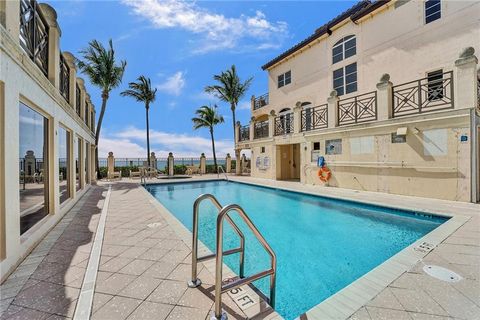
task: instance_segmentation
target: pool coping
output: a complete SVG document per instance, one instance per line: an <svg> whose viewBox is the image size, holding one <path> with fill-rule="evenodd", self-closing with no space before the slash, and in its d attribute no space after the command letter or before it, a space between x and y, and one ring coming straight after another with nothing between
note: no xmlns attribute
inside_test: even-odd
<svg viewBox="0 0 480 320"><path fill-rule="evenodd" d="M242 287L228 291L227 293L232 300L249 319L259 315L261 313L269 313L261 319L269 320L277 320L284 319L277 312L268 305L263 296L261 296L257 290L247 285L242 286ZM140 185L142 191L149 199L149 201L160 214L168 223L187 247L191 250L192 246L192 232L186 227L159 201L150 193L146 189ZM198 256L203 256L213 253L200 239L198 242ZM224 263L223 266L223 276L224 280L237 277L239 276ZM213 275L215 275L215 258L200 263ZM158 182L149 184L159 184L182 183L180 182L171 182L159 183ZM205 179L204 181L215 181L223 179Z"/></svg>
<svg viewBox="0 0 480 320"><path fill-rule="evenodd" d="M419 212L441 217L450 218L444 223L405 248L345 287L302 314L297 319L307 319L311 320L322 319L347 319L359 309L364 306L404 273L410 270L444 240L469 220L471 216L445 212L439 213L419 208L393 206L376 201L370 201L354 199L347 199L330 195L323 195L305 190L297 190L286 187L263 185L254 181L246 181L238 180L232 177L231 181L251 185L276 189L339 200L354 202L393 209L399 209L411 212ZM187 232L187 238L191 239L191 232L167 209L144 188L141 188L154 200L153 204L169 217L168 222L173 218L174 225L180 224L182 233ZM151 185L156 184L181 183L209 181L227 181L222 178L199 178L194 180L184 181L146 183ZM207 269L214 273L215 269L214 260L204 263L205 266L209 265L214 269ZM211 252L203 243L199 247L199 252ZM227 266L229 274L235 274Z"/></svg>

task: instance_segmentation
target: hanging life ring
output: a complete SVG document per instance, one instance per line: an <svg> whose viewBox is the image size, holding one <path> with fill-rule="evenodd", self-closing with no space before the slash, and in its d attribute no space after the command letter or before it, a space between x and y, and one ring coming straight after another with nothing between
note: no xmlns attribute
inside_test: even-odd
<svg viewBox="0 0 480 320"><path fill-rule="evenodd" d="M323 182L327 182L331 177L331 173L330 169L326 166L324 166L319 169L318 174L319 179Z"/></svg>

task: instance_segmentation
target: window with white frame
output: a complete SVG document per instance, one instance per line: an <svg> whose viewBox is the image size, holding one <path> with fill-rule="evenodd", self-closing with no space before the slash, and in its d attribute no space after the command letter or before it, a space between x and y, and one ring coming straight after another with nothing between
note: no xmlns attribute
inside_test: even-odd
<svg viewBox="0 0 480 320"><path fill-rule="evenodd" d="M427 24L441 18L441 1L439 0L428 0L426 1L425 2L425 23Z"/></svg>
<svg viewBox="0 0 480 320"><path fill-rule="evenodd" d="M285 72L285 73L278 76L278 88L280 88L291 83L291 71L290 71Z"/></svg>
<svg viewBox="0 0 480 320"><path fill-rule="evenodd" d="M333 89L337 91L338 96L339 96L357 91L357 63L353 63L333 71Z"/></svg>
<svg viewBox="0 0 480 320"><path fill-rule="evenodd" d="M341 39L336 43L335 44L332 49L332 64L334 64L355 55L356 53L356 38L353 34L348 36Z"/></svg>

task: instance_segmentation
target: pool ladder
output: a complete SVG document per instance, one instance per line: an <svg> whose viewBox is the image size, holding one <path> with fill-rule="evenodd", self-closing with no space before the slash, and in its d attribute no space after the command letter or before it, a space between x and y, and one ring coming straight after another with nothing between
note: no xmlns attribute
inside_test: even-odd
<svg viewBox="0 0 480 320"><path fill-rule="evenodd" d="M217 177L218 179L220 175L220 171L222 171L223 175L224 175L226 180L229 181L228 176L222 166L218 166L217 173Z"/></svg>
<svg viewBox="0 0 480 320"><path fill-rule="evenodd" d="M197 271L197 263L210 260L215 258L216 262L215 283L215 306L213 319L223 320L227 318L227 314L222 309L222 305L221 294L265 277L270 276L270 291L269 304L274 309L275 301L276 275L276 256L273 250L242 208L238 204L233 204L223 207L213 195L209 194L203 194L196 199L193 206L193 226L192 249L192 274L191 280L187 283L189 287L194 288L200 286L202 281L198 278ZM245 236L229 215L230 211L236 211L240 216L270 256L271 260L271 268L244 278ZM198 257L198 220L199 208L201 201L209 199L216 207L219 211L216 221L216 253ZM239 279L229 283L222 285L223 256L229 255L239 253ZM240 239L240 244L238 248L223 251L223 222L226 219Z"/></svg>

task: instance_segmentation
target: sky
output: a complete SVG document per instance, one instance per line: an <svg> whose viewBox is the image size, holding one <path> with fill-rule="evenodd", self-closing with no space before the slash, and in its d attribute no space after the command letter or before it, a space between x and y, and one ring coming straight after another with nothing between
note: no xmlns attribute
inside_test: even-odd
<svg viewBox="0 0 480 320"><path fill-rule="evenodd" d="M82 0L47 1L56 9L62 34L60 41L61 50L70 52L79 57L79 51L87 47L89 41L95 39L105 44L112 38L117 59L128 61L121 85L111 92L102 127L99 145L99 155L105 158L110 150L117 157L146 157L145 109L143 104L127 97L121 97L120 93L141 75L151 78L152 84L158 89L156 101L150 107L150 132L151 150L159 157L166 157L170 151L177 157L198 157L203 151L209 158L212 154L209 131L205 129L193 130L191 119L200 106L217 104L226 122L215 127L216 155L222 157L227 153L233 154L233 136L232 117L229 105L204 92L205 86L214 84L212 77L234 64L242 80L253 77L252 85L237 107L236 118L243 124L248 124L250 117L250 96L258 96L268 91L267 73L261 69L262 65L312 34L314 30L354 4L355 1L216 1L144 0L93 1ZM99 115L101 103L100 91L85 78L88 91Z"/></svg>

